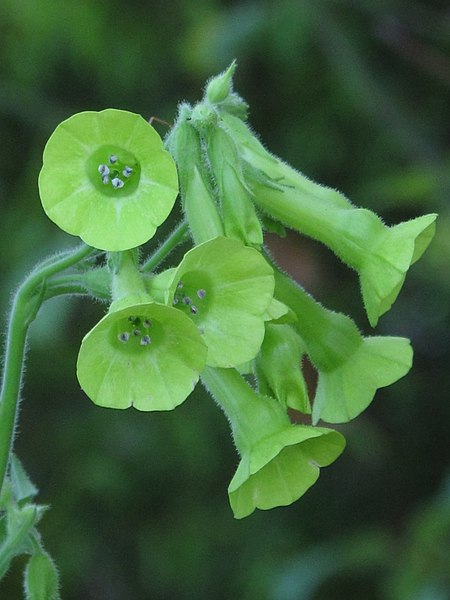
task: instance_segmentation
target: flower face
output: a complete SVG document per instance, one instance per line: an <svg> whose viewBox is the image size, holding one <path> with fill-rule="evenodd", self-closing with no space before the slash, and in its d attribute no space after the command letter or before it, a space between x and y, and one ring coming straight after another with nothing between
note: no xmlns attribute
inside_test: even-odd
<svg viewBox="0 0 450 600"><path fill-rule="evenodd" d="M169 153L165 150L158 134L141 116L123 110L107 109L100 112L89 111L76 114L58 125L44 148L43 165L39 178L39 189L43 207L48 216L62 229L71 234L78 235L89 245L106 251L121 251L143 244L153 236L158 226L167 218L174 204L178 191L176 166Z"/></svg>
<svg viewBox="0 0 450 600"><path fill-rule="evenodd" d="M224 238L215 238L196 247L188 252L176 270L167 301L187 315L196 323L208 348L207 365L226 368L242 364L254 358L260 347L264 337L264 318L273 298L274 280L272 269L256 250L245 246L240 241Z"/></svg>
<svg viewBox="0 0 450 600"><path fill-rule="evenodd" d="M147 303L130 306L107 314L83 339L77 363L77 375L82 388L95 404L106 407L125 409L131 406L144 411L173 409L182 402L192 391L204 366L206 349L194 324L181 313L172 308L154 303Z"/></svg>

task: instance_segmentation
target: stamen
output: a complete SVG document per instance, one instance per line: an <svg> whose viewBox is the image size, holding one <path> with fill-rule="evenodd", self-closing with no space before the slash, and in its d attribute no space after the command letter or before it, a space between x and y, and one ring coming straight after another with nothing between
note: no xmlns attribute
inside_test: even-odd
<svg viewBox="0 0 450 600"><path fill-rule="evenodd" d="M182 289L184 285L182 281L179 281L177 285L178 290L179 289Z"/></svg>
<svg viewBox="0 0 450 600"><path fill-rule="evenodd" d="M123 343L126 343L129 339L130 336L128 332L123 332L118 335L118 339Z"/></svg>
<svg viewBox="0 0 450 600"><path fill-rule="evenodd" d="M144 328L148 329L149 328L153 325L152 324L151 320L147 319L146 318L143 322L143 324Z"/></svg>
<svg viewBox="0 0 450 600"><path fill-rule="evenodd" d="M109 175L106 175L106 174L102 176L102 183L106 185L107 184L108 184L110 180Z"/></svg>
<svg viewBox="0 0 450 600"><path fill-rule="evenodd" d="M111 182L114 188L119 189L117 188L121 188L124 186L124 182L120 179L117 177L115 177Z"/></svg>
<svg viewBox="0 0 450 600"><path fill-rule="evenodd" d="M109 159L110 164L114 164L116 163L118 159L116 155L111 155L110 154Z"/></svg>
<svg viewBox="0 0 450 600"><path fill-rule="evenodd" d="M193 301L189 298L191 297L185 296L183 299L183 303L186 305L190 305L192 302Z"/></svg>
<svg viewBox="0 0 450 600"><path fill-rule="evenodd" d="M146 335L145 335L141 338L140 343L140 345L145 346L150 344L151 343L151 339L150 336Z"/></svg>
<svg viewBox="0 0 450 600"><path fill-rule="evenodd" d="M205 297L206 293L207 292L203 289L199 289L198 291L197 289L197 296L201 299L203 299Z"/></svg>
<svg viewBox="0 0 450 600"><path fill-rule="evenodd" d="M132 174L133 170L131 167L127 166L126 165L122 173L124 176L128 178Z"/></svg>
<svg viewBox="0 0 450 600"><path fill-rule="evenodd" d="M137 319L137 317L133 316L129 316L128 319L131 323L134 323Z"/></svg>
<svg viewBox="0 0 450 600"><path fill-rule="evenodd" d="M104 164L100 164L98 168L98 172L103 176L104 175L108 175L110 174L110 170L108 166Z"/></svg>
<svg viewBox="0 0 450 600"><path fill-rule="evenodd" d="M177 305L179 301L180 300L176 297L174 297L173 301L173 305Z"/></svg>
<svg viewBox="0 0 450 600"><path fill-rule="evenodd" d="M136 328L133 332L133 335L136 336L136 337L141 335L141 330L137 329Z"/></svg>
<svg viewBox="0 0 450 600"><path fill-rule="evenodd" d="M190 309L191 311L191 313L196 314L197 314L198 310L193 304Z"/></svg>

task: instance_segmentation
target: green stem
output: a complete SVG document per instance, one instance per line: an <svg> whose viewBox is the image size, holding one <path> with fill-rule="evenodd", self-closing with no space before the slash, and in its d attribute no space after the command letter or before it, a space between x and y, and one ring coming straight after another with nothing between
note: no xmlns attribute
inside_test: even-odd
<svg viewBox="0 0 450 600"><path fill-rule="evenodd" d="M0 395L0 492L2 487L12 446L17 410L18 401L21 385L23 365L25 350L25 344L29 326L36 316L45 296L45 285L48 278L80 261L94 251L91 247L84 245L71 253L56 257L52 260L45 260L41 265L37 266L18 288L14 298L11 310L6 342L2 385Z"/></svg>
<svg viewBox="0 0 450 600"><path fill-rule="evenodd" d="M141 267L141 271L145 272L148 271L153 271L178 245L188 240L190 236L189 233L188 224L184 221L179 224L167 238L151 256L145 261Z"/></svg>

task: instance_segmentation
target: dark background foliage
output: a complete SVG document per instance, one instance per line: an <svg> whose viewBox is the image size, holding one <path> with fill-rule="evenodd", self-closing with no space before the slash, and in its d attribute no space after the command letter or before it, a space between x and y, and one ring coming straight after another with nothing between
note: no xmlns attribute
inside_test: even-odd
<svg viewBox="0 0 450 600"><path fill-rule="evenodd" d="M46 546L59 565L64 600L163 600L167 599L336 600L351 598L406 600L449 600L450 552L449 254L450 12L447 2L424 0L235 0L111 1L77 0L2 0L0 7L0 218L2 323L6 322L10 293L38 258L75 242L57 229L41 211L37 188L43 146L56 124L76 111L118 107L172 122L179 100L198 101L205 80L237 58L236 88L251 104L250 122L269 148L314 179L342 190L356 204L374 209L390 224L428 212L440 212L436 241L411 272L395 306L381 321L375 333L410 336L416 352L413 372L392 387L379 392L373 405L359 418L341 428L349 443L343 457L322 472L319 482L294 506L256 513L242 522L233 519L225 492L237 462L225 418L199 388L177 411L163 414L111 411L95 407L79 389L74 370L80 339L104 312L101 306L78 300L53 300L44 307L32 327L16 450L40 490L39 501L51 505L40 526ZM362 309L356 276L318 244L291 234L283 240L268 239L277 258L326 306L351 314L366 335L372 333ZM0 598L20 599L23 559L18 558L0 588ZM161 229L167 232L179 215Z"/></svg>

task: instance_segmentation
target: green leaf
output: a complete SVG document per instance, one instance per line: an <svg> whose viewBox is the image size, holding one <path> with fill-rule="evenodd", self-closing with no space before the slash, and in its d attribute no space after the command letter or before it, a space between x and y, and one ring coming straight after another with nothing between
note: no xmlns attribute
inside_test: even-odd
<svg viewBox="0 0 450 600"><path fill-rule="evenodd" d="M155 303L145 303L129 306L109 313L85 336L82 342L77 363L77 376L82 388L95 404L105 407L124 409L132 406L141 411L162 410L171 410L184 401L194 388L205 363L206 349L199 332L191 320L176 309Z"/></svg>
<svg viewBox="0 0 450 600"><path fill-rule="evenodd" d="M208 349L206 363L211 366L230 367L239 365L253 359L259 350L264 337L264 319L268 308L272 300L274 285L272 269L258 252L236 240L225 238L216 238L200 245L187 252L177 269L167 299L168 304L173 304L188 315L196 324Z"/></svg>
<svg viewBox="0 0 450 600"><path fill-rule="evenodd" d="M158 226L167 218L174 204L178 191L176 166L158 134L141 116L123 110L107 109L100 112L87 111L76 114L60 123L49 139L43 153L43 166L39 176L39 189L43 207L50 219L66 232L80 236L87 244L100 249L111 251L125 250L143 244L153 236Z"/></svg>
<svg viewBox="0 0 450 600"><path fill-rule="evenodd" d="M13 493L16 501L20 503L22 501L30 500L38 494L38 490L34 484L31 481L25 471L20 461L15 454L12 454L10 461L10 477Z"/></svg>
<svg viewBox="0 0 450 600"><path fill-rule="evenodd" d="M54 563L46 551L41 550L33 554L30 558L26 567L24 577L24 587L27 600L59 600L59 581L57 569Z"/></svg>
<svg viewBox="0 0 450 600"><path fill-rule="evenodd" d="M253 390L234 369L214 369L206 368L202 375L202 381L224 411L230 422L236 447L241 457L240 463L228 489L230 502L235 518L242 518L252 513L256 508L265 509L291 504L306 492L318 479L320 468L331 464L342 452L345 446L345 440L341 434L331 429L292 424L281 404L272 398L259 394Z"/></svg>
<svg viewBox="0 0 450 600"><path fill-rule="evenodd" d="M30 533L38 522L46 508L45 506L40 506L28 504L20 508L13 505L9 506L6 515L6 535L0 542L0 580L9 568L11 560L15 556L24 552L29 552L31 548L28 537Z"/></svg>

